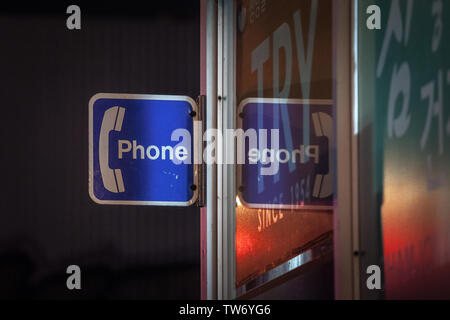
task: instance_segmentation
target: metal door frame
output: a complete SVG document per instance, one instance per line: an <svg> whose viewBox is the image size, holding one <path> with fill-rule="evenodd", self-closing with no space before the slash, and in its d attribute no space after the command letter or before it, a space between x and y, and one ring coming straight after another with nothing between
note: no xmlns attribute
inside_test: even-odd
<svg viewBox="0 0 450 320"><path fill-rule="evenodd" d="M201 231L202 235L201 262L202 269L201 276L202 299L235 299L235 193L235 165L206 165L206 208L203 213ZM206 128L224 130L228 128L234 128L236 115L235 106L235 39L234 35L235 25L235 1L219 0L201 0L201 26L202 42L201 49L205 54L205 60L200 62L206 70L201 71L206 80L202 82L206 95ZM223 156L227 150L228 141L219 141L219 153L216 158L222 163Z"/></svg>
<svg viewBox="0 0 450 320"><path fill-rule="evenodd" d="M334 95L335 137L336 187L334 207L334 255L335 299L359 299L360 276L359 272L358 181L358 137L355 130L358 126L357 117L357 88L355 88L357 77L357 57L354 48L356 43L355 24L357 0L340 0L339 5L333 2ZM206 219L202 220L202 246L201 250L202 264L202 299L236 299L235 274L235 167L231 165L207 165L206 209L204 213ZM200 63L205 66L205 86L207 99L206 118L206 128L226 129L235 127L236 112L235 107L235 20L236 14L235 1L221 0L201 0L202 12L202 28L206 29L202 48L205 52L206 60ZM224 155L226 141L219 147ZM338 104L339 112L335 111Z"/></svg>
<svg viewBox="0 0 450 320"><path fill-rule="evenodd" d="M357 29L355 25L357 0L340 0L338 4L333 1L333 39L334 61L333 65L334 79L334 98L335 136L336 186L334 210L334 262L335 299L359 299L359 286L360 282L359 265L359 230L358 217L359 213L358 192L358 119L357 86Z"/></svg>

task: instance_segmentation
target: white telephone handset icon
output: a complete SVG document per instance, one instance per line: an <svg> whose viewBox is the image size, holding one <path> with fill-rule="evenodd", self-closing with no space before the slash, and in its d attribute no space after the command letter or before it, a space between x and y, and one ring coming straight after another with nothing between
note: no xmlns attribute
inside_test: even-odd
<svg viewBox="0 0 450 320"><path fill-rule="evenodd" d="M105 111L102 122L99 141L99 154L100 170L104 186L109 191L115 193L125 192L121 170L119 169L111 169L109 166L109 134L111 130L121 131L122 124L125 111L123 107L116 106L110 108Z"/></svg>

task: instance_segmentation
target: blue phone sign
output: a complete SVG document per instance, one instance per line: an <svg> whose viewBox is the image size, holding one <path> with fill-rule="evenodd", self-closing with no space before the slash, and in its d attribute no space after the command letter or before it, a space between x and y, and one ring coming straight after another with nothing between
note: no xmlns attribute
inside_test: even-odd
<svg viewBox="0 0 450 320"><path fill-rule="evenodd" d="M121 94L101 93L93 96L89 103L89 194L94 201L101 204L115 204L177 206L187 206L193 204L197 197L197 180L192 159L193 149L193 126L197 105L191 98L185 96ZM184 135L176 134L180 128Z"/></svg>

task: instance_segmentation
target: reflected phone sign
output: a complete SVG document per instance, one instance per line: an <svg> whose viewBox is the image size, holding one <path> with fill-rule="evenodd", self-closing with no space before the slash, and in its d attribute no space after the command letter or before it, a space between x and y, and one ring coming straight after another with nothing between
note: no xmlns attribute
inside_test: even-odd
<svg viewBox="0 0 450 320"><path fill-rule="evenodd" d="M89 103L89 194L94 201L101 204L128 204L185 206L190 205L196 200L197 192L190 187L195 184L197 178L194 172L194 166L191 156L193 148L192 140L194 119L191 115L191 111L196 111L196 104L191 98L183 96L118 94L100 93L92 97ZM181 128L185 135L175 134Z"/></svg>
<svg viewBox="0 0 450 320"><path fill-rule="evenodd" d="M240 173L238 177L238 186L240 200L246 206L252 208L267 208L328 209L332 206L333 192L333 165L331 157L331 142L333 126L332 115L332 101L327 100L275 99L261 98L250 98L244 100L239 107L239 124L245 133L250 129L255 129L258 134L258 147L252 149L247 138L245 145L245 164L240 165ZM278 131L278 139L276 139L275 131ZM306 115L308 121L304 121ZM274 145L278 140L278 146Z"/></svg>

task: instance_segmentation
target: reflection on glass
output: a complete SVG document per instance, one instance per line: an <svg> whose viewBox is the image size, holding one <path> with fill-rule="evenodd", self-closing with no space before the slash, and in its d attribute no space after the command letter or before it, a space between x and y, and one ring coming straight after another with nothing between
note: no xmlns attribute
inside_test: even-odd
<svg viewBox="0 0 450 320"><path fill-rule="evenodd" d="M236 94L239 107L247 98L282 99L271 105L264 105L259 99L254 106L246 107L247 111L239 109L241 127L249 123L256 129L280 129L280 146L293 156L296 149L298 161L280 164L280 170L272 176L261 176L255 168L253 172L244 165L237 169L237 181L247 185L238 185L239 194L236 198L236 286L240 286L307 250L311 242L332 230L332 212L329 208L332 197L332 185L327 189L324 178L330 172L327 130L331 118L332 78L332 0L301 1L295 0L238 0L238 15L236 41ZM255 199L256 205L248 205L247 199ZM311 209L309 205L317 205L319 209ZM321 206L319 193L323 195ZM261 168L261 164L253 166Z"/></svg>

